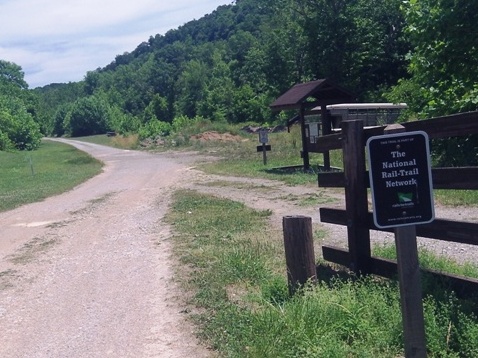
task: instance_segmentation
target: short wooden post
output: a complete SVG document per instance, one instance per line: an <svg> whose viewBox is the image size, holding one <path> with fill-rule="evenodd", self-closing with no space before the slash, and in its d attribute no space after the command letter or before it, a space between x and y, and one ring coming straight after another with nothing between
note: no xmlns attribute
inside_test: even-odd
<svg viewBox="0 0 478 358"><path fill-rule="evenodd" d="M266 165L267 165L267 154L266 143L262 143L262 147L263 159L263 164Z"/></svg>
<svg viewBox="0 0 478 358"><path fill-rule="evenodd" d="M404 337L405 358L423 358L427 356L422 294L420 271L416 235L416 225L408 225L394 228L400 292L400 296ZM395 124L389 126L384 130L384 134L390 134L404 132L405 128L400 125Z"/></svg>
<svg viewBox="0 0 478 358"><path fill-rule="evenodd" d="M331 134L332 130L331 129L331 121L327 107L324 103L321 106L321 113L322 134L323 136ZM324 170L329 171L331 167L330 162L330 153L329 151L325 151L324 153L323 151L324 165Z"/></svg>
<svg viewBox="0 0 478 358"><path fill-rule="evenodd" d="M284 216L283 221L284 244L289 288L290 295L294 294L296 290L305 284L309 281L316 282L316 267L313 243L312 224L312 218L304 216Z"/></svg>
<svg viewBox="0 0 478 358"><path fill-rule="evenodd" d="M370 272L370 259L371 255L370 234L367 223L368 219L368 203L366 181L366 172L364 142L363 125L363 120L342 121L342 131L344 136L343 145L343 150L344 172L346 182L345 191L347 222L348 245L350 256L349 268L357 274L366 274Z"/></svg>

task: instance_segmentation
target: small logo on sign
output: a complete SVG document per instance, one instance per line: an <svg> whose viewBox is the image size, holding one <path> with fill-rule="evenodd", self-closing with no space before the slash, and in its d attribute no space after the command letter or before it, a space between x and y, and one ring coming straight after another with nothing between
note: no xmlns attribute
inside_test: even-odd
<svg viewBox="0 0 478 358"><path fill-rule="evenodd" d="M413 201L413 193L405 193L399 192L397 193L398 197L400 203L408 203Z"/></svg>

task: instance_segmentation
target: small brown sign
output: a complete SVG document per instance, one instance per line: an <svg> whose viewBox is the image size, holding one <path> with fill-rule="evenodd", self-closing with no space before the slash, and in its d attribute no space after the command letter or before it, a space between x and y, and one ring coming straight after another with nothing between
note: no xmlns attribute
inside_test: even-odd
<svg viewBox="0 0 478 358"><path fill-rule="evenodd" d="M267 151L271 151L271 145L259 145L261 146L257 146L257 152Z"/></svg>

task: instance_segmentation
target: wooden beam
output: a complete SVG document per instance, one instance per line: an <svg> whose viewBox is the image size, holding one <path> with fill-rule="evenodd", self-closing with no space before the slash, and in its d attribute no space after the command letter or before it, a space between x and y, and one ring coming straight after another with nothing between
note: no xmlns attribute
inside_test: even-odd
<svg viewBox="0 0 478 358"><path fill-rule="evenodd" d="M417 226L417 235L421 237L472 245L478 245L478 223L470 222L441 219L435 219L432 223ZM347 215L345 209L325 208L320 208L319 210L321 223L322 222L346 226L347 224ZM393 232L391 228L385 229L379 229L374 225L372 213L369 212L365 221L365 225L367 225L368 229L386 232Z"/></svg>
<svg viewBox="0 0 478 358"><path fill-rule="evenodd" d="M446 287L455 292L459 298L474 298L478 293L478 279L466 277L450 274L428 269L421 269L422 273L426 275L429 275L438 280ZM370 261L370 265L371 273L379 276L391 279L397 279L397 265L396 261L371 256ZM322 246L322 252L324 260L340 265L346 266L350 259L350 254L346 249L329 246Z"/></svg>

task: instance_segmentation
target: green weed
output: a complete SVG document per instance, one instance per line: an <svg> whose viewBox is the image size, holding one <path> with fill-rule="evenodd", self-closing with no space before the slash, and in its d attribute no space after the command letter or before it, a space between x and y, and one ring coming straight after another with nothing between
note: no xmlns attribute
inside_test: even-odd
<svg viewBox="0 0 478 358"><path fill-rule="evenodd" d="M403 355L401 312L397 281L373 278L348 278L344 275L322 275L319 285L304 287L300 293L290 298L286 281L281 234L267 228L266 219L270 213L253 210L239 203L189 191L180 191L175 194L175 201L166 221L175 226L175 251L181 259L183 275L195 293L192 303L202 309L194 317L201 330L200 336L223 357L285 357L386 357L395 358ZM443 292L440 296L427 295L424 303L429 357L471 357L477 354L478 321L466 306L449 292ZM389 248L379 248L383 252L391 252Z"/></svg>

